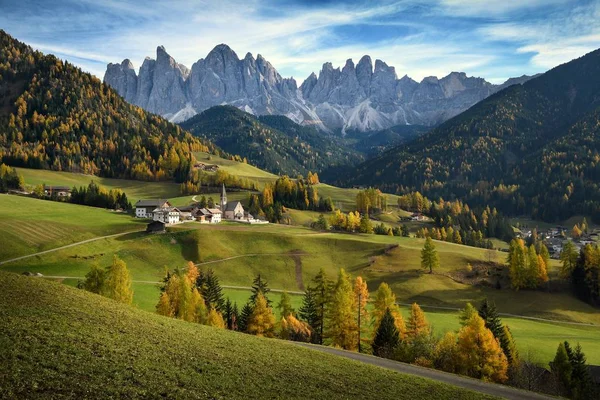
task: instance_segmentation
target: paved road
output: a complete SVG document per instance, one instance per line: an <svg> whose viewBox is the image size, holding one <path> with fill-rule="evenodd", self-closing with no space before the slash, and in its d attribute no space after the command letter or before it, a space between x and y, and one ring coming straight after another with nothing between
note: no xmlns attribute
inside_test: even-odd
<svg viewBox="0 0 600 400"><path fill-rule="evenodd" d="M531 400L554 399L551 397L536 393L517 389L502 385L484 382L480 380L464 377L435 370L376 357L369 355L352 352L325 346L294 342L296 344L314 350L329 353L361 362L377 366L405 374L417 376L460 387L488 395L514 400Z"/></svg>
<svg viewBox="0 0 600 400"><path fill-rule="evenodd" d="M134 231L126 232L93 238L63 246L44 251L32 254L22 256L8 260L0 261L0 265L6 264L28 258L53 252L73 247L83 244L103 239L117 237L133 233L144 232L141 230L139 231Z"/></svg>

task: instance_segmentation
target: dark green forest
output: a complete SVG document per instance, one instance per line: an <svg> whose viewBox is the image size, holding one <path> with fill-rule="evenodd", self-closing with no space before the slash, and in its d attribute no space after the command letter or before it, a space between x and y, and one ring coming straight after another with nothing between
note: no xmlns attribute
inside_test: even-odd
<svg viewBox="0 0 600 400"><path fill-rule="evenodd" d="M508 215L529 215L534 218L549 221L560 221L577 214L590 215L596 221L600 221L600 189L598 185L600 153L600 49L583 57L557 67L544 74L521 85L514 85L490 97L410 143L396 147L364 163L340 180L344 184L375 185L385 191L402 194L419 191L430 198L460 199L473 207L489 205Z"/></svg>

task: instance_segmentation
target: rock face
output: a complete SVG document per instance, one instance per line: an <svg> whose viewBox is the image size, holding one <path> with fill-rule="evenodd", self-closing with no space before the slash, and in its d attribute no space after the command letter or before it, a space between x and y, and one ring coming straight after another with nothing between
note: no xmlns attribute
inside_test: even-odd
<svg viewBox="0 0 600 400"><path fill-rule="evenodd" d="M204 110L216 105L229 104L256 115L285 115L298 123L317 126L321 130L346 132L352 130L365 131L378 130L401 124L436 125L458 114L497 91L512 84L522 84L531 77L513 78L501 85L494 85L480 78L467 77L465 73L454 72L443 78L427 77L419 83L406 76L398 80L395 68L378 59L374 64L369 56L363 56L356 66L350 58L342 69L334 68L331 63L325 63L318 76L312 73L299 88L293 78L282 78L272 65L259 54L256 59L249 53L241 60L228 45L222 44L215 47L206 57L193 64L191 70L176 62L161 45L157 49L156 61L146 57L137 76L131 62L127 59L120 64L109 64L103 79L128 101L154 113L162 115L173 122L181 122Z"/></svg>

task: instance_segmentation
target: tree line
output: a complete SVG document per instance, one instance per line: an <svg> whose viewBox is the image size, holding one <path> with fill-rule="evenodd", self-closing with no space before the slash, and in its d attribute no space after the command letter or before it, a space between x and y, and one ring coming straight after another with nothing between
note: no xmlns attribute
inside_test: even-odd
<svg viewBox="0 0 600 400"><path fill-rule="evenodd" d="M0 163L31 168L78 172L106 177L130 178L142 180L158 180L175 179L183 183L182 177L187 177L190 166L189 154L194 151L219 152L213 144L195 137L159 116L148 113L138 107L129 104L112 89L98 79L67 62L62 61L51 55L45 55L14 39L2 31L0 35L0 82L10 82L13 89L1 93L6 102L7 112L0 115ZM22 91L18 92L12 90L23 86Z"/></svg>
<svg viewBox="0 0 600 400"><path fill-rule="evenodd" d="M572 241L567 241L560 254L561 264L561 277L569 281L575 295L582 300L596 306L600 306L600 248L596 245L587 244L581 248L579 254Z"/></svg>
<svg viewBox="0 0 600 400"><path fill-rule="evenodd" d="M249 179L245 177L238 177L220 169L215 172L217 173L210 173L197 169L190 171L189 176L184 182L180 184L180 191L182 195L189 195L201 193L203 187L210 188L219 187L224 184L229 188L236 188L254 191L258 189L258 183L254 180Z"/></svg>
<svg viewBox="0 0 600 400"><path fill-rule="evenodd" d="M92 181L86 186L82 186L78 188L75 186L72 188L70 196L59 197L56 193L46 195L44 185L37 185L34 189L32 193L34 197L55 201L64 201L69 203L109 209L130 211L133 208L126 195L121 189L106 189Z"/></svg>
<svg viewBox="0 0 600 400"><path fill-rule="evenodd" d="M0 193L4 193L11 189L20 190L24 188L24 180L22 175L18 174L16 169L2 163L0 166Z"/></svg>

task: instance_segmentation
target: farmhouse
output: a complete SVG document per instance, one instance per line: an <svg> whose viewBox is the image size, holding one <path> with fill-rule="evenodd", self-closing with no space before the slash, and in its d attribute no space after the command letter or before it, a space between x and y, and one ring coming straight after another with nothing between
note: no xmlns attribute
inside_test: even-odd
<svg viewBox="0 0 600 400"><path fill-rule="evenodd" d="M181 222L180 216L180 212L177 208L173 207L165 207L163 208L158 208L154 209L152 213L154 221L159 221L169 225L176 224Z"/></svg>
<svg viewBox="0 0 600 400"><path fill-rule="evenodd" d="M146 218L153 219L153 214L154 210L163 208L172 207L172 204L168 200L160 199L153 200L139 200L135 205L135 216L138 218Z"/></svg>
<svg viewBox="0 0 600 400"><path fill-rule="evenodd" d="M66 186L50 186L44 185L44 193L46 196L55 197L53 196L60 197L70 197L72 189L70 187Z"/></svg>

